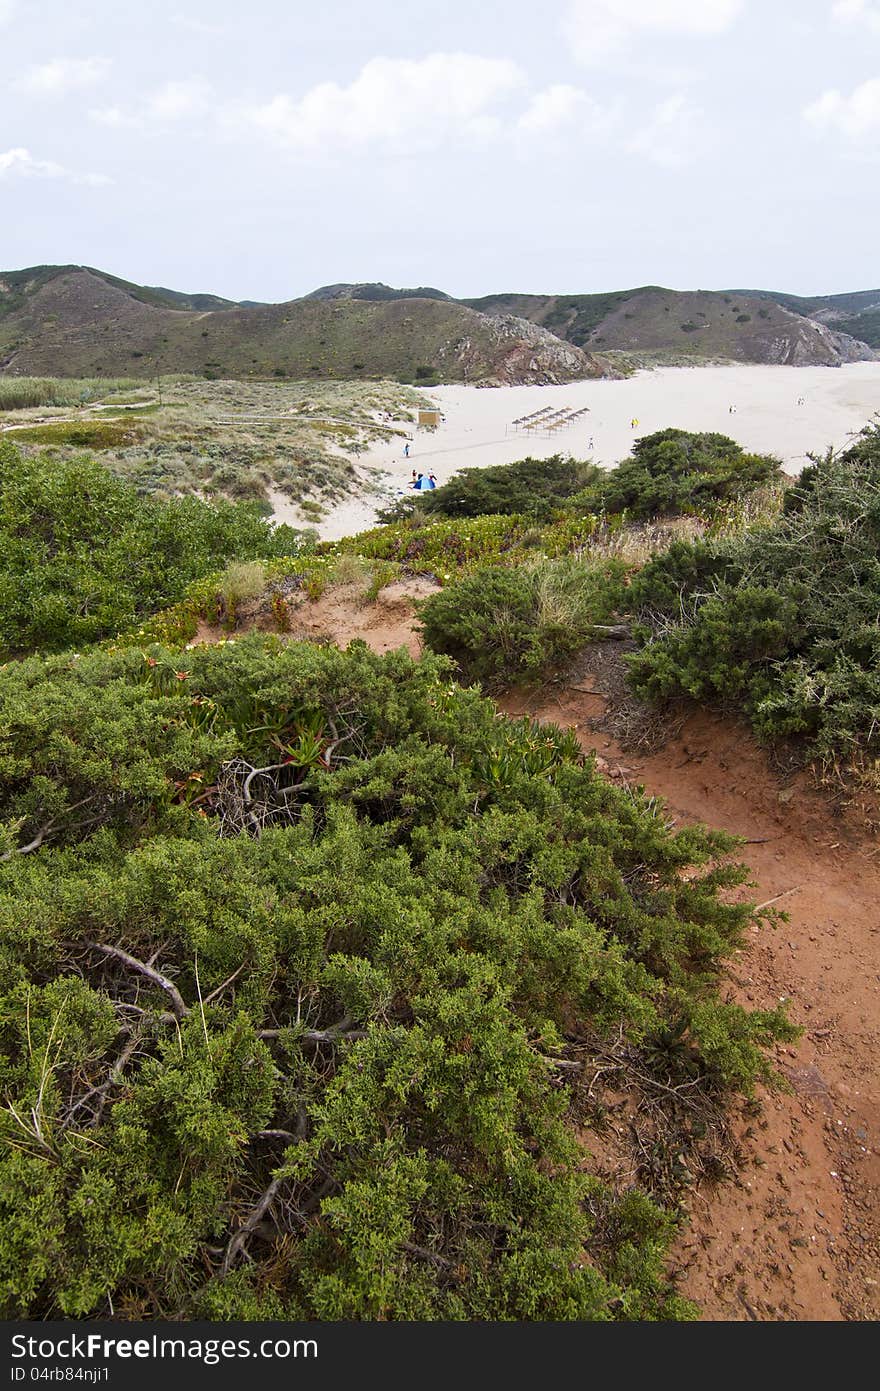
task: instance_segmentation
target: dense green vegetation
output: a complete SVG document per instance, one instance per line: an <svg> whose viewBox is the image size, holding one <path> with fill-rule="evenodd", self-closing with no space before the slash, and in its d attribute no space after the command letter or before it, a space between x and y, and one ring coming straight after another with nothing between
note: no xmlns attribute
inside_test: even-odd
<svg viewBox="0 0 880 1391"><path fill-rule="evenodd" d="M671 1319L689 1315L662 1273L671 1219L636 1187L618 1195L600 1181L565 1121L570 1108L595 1104L580 1084L600 1058L611 1090L646 1088L653 1116L669 1098L674 1147L698 1172L709 1113L768 1071L763 1046L787 1030L778 1014L748 1013L718 997L717 971L748 925L749 907L724 901L723 890L744 876L721 861L731 842L697 828L671 834L655 804L611 787L560 731L501 720L487 700L454 686L439 663L251 638L217 648L31 657L0 670L0 966L2 970L0 1291L7 1316L418 1319Z"/></svg>
<svg viewBox="0 0 880 1391"><path fill-rule="evenodd" d="M161 502L139 496L133 488L87 457L59 460L44 456L24 457L6 441L0 447L0 658L37 649L48 651L87 644L116 633L182 596L189 582L223 566L228 559L293 554L303 545L303 536L288 527L272 528L254 509L222 502L212 505L190 497Z"/></svg>
<svg viewBox="0 0 880 1391"><path fill-rule="evenodd" d="M700 433L670 428L636 439L630 456L610 471L559 454L542 460L529 457L509 465L464 469L439 488L401 501L384 516L388 522L414 515L472 519L486 515L515 516L546 522L562 515L623 514L637 521L692 513L708 517L723 503L737 499L779 478L780 462L772 457L745 453L735 441L719 433Z"/></svg>
<svg viewBox="0 0 880 1391"><path fill-rule="evenodd" d="M121 416L109 417L105 411L100 419L93 418L73 421L55 421L39 425L17 428L11 437L18 448L24 445L52 446L78 451L101 451L113 449L123 449L137 444L143 439L143 431L139 428L138 419L131 411L125 410Z"/></svg>
<svg viewBox="0 0 880 1391"><path fill-rule="evenodd" d="M454 518L470 518L486 514L522 516L539 519L547 519L577 493L602 475L595 465L556 455L548 459L527 458L508 465L461 470L447 483L416 497L415 504L423 513Z"/></svg>
<svg viewBox="0 0 880 1391"><path fill-rule="evenodd" d="M636 689L658 700L677 694L740 705L749 712L758 731L768 737L806 736L824 758L849 762L875 758L880 747L880 456L880 427L872 424L844 453L818 459L786 495L784 509L774 524L736 537L676 546L646 566L631 588L630 599L640 617L643 648L633 659L632 676Z"/></svg>
<svg viewBox="0 0 880 1391"><path fill-rule="evenodd" d="M630 456L611 471L597 472L575 501L583 507L615 513L624 512L636 519L675 515L689 512L707 515L721 502L740 497L778 477L781 464L770 456L748 454L733 440L719 433L697 433L671 427L635 440Z"/></svg>

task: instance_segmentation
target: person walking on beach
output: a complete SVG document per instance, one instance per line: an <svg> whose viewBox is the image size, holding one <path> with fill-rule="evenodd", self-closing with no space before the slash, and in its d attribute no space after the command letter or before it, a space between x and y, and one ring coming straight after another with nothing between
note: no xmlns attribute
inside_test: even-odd
<svg viewBox="0 0 880 1391"><path fill-rule="evenodd" d="M635 417L631 419L631 427L633 430L637 427L639 423L638 419Z"/></svg>
<svg viewBox="0 0 880 1391"><path fill-rule="evenodd" d="M404 457L407 458L409 457L410 449L410 445L408 441L404 447Z"/></svg>

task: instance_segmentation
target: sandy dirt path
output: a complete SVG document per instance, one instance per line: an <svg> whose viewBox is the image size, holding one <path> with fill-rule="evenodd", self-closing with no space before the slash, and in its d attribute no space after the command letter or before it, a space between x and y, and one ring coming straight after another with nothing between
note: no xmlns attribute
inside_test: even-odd
<svg viewBox="0 0 880 1391"><path fill-rule="evenodd" d="M880 1317L880 874L876 847L856 824L839 815L805 775L779 776L746 727L701 711L690 716L679 736L651 756L626 756L601 727L606 698L589 690L589 678L575 686L504 701L505 709L576 729L584 748L597 751L607 775L663 798L678 825L700 821L746 839L739 856L752 868L755 885L741 895L761 904L773 899L790 917L776 928L753 929L750 943L734 957L727 984L730 997L757 1009L788 1000L791 1018L805 1031L798 1043L776 1049L776 1065L792 1090L763 1096L762 1113L738 1123L745 1164L734 1181L692 1194L689 1223L673 1253L672 1266L683 1292L700 1304L704 1318L718 1320L874 1320Z"/></svg>

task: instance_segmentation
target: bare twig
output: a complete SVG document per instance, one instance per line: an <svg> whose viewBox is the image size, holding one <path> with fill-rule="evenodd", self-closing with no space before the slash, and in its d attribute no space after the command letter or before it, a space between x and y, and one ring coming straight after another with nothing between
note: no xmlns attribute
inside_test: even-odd
<svg viewBox="0 0 880 1391"><path fill-rule="evenodd" d="M96 1124L100 1121L109 1090L121 1080L125 1067L137 1050L142 1038L137 1032L133 1032L111 1068L109 1076L104 1083L89 1090L72 1105L65 1118L62 1129L70 1128L73 1115L94 1098L100 1098L98 1107L91 1124Z"/></svg>
<svg viewBox="0 0 880 1391"><path fill-rule="evenodd" d="M202 1004L207 1005L232 983L240 974L247 963L243 962L235 972L220 985L203 998Z"/></svg>
<svg viewBox="0 0 880 1391"><path fill-rule="evenodd" d="M756 906L754 912L760 911L770 906L774 903L787 896L800 890L801 886L793 886Z"/></svg>

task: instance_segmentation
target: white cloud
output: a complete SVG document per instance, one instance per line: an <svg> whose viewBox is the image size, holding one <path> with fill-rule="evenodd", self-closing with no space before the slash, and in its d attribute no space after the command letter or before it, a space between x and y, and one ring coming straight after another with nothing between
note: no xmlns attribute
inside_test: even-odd
<svg viewBox="0 0 880 1391"><path fill-rule="evenodd" d="M576 58L585 63L591 63L626 48L641 35L711 36L726 31L744 8L744 0L571 0L562 28Z"/></svg>
<svg viewBox="0 0 880 1391"><path fill-rule="evenodd" d="M837 89L829 89L804 109L803 115L806 122L817 130L835 132L853 143L860 146L876 137L880 138L880 77L865 81L846 96Z"/></svg>
<svg viewBox="0 0 880 1391"><path fill-rule="evenodd" d="M0 153L0 179L7 177L16 177L46 179L59 179L78 184L98 186L112 182L107 176L96 174L80 174L53 161L35 159L26 148L16 147Z"/></svg>
<svg viewBox="0 0 880 1391"><path fill-rule="evenodd" d="M580 89L566 84L556 84L536 94L517 122L518 131L530 135L553 135L565 130L573 130L581 134L594 135L606 131L616 117L614 112L602 106Z"/></svg>
<svg viewBox="0 0 880 1391"><path fill-rule="evenodd" d="M103 79L110 67L109 59L99 57L80 58L54 58L47 63L31 67L14 84L17 89L37 97L61 97L72 91L91 86Z"/></svg>
<svg viewBox="0 0 880 1391"><path fill-rule="evenodd" d="M631 139L628 146L629 151L639 155L664 168L680 168L693 162L705 152L710 142L703 111L689 100L685 94L677 93L656 106L649 121Z"/></svg>
<svg viewBox="0 0 880 1391"><path fill-rule="evenodd" d="M201 76L169 81L149 95L138 106L127 109L117 105L89 110L89 116L92 121L111 128L143 129L149 126L173 124L180 121L202 117L216 111L213 88Z"/></svg>
<svg viewBox="0 0 880 1391"><path fill-rule="evenodd" d="M146 113L149 118L159 121L175 121L202 114L210 108L212 93L211 85L201 78L168 81L147 100Z"/></svg>
<svg viewBox="0 0 880 1391"><path fill-rule="evenodd" d="M297 101L283 94L244 113L245 119L281 144L303 154L321 154L380 145L402 152L424 151L455 140L482 142L500 133L504 126L497 114L497 107L525 84L525 75L511 60L486 58L458 53L438 53L419 60L372 58L347 88L330 81L315 86Z"/></svg>
<svg viewBox="0 0 880 1391"><path fill-rule="evenodd" d="M880 4L875 0L837 0L832 9L832 15L834 19L842 23L856 24L861 23L867 25L872 31L880 33Z"/></svg>

